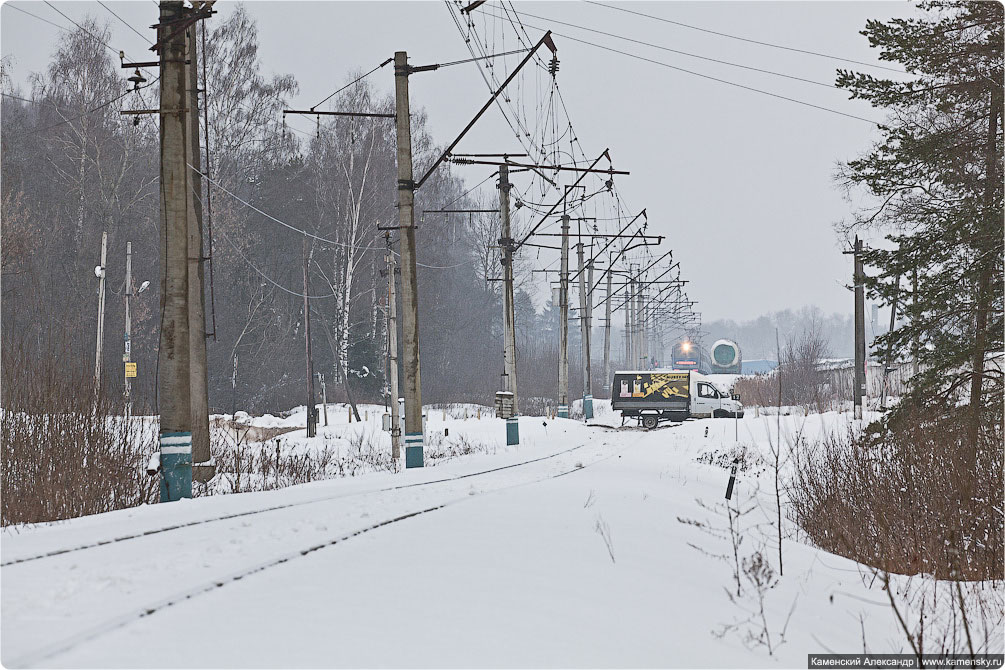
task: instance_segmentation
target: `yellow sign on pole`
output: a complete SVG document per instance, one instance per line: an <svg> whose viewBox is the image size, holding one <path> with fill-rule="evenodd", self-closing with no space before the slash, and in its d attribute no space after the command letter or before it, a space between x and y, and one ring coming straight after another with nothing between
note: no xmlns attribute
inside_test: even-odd
<svg viewBox="0 0 1005 670"><path fill-rule="evenodd" d="M133 362L125 362L125 377L129 378L133 378L137 377L137 363Z"/></svg>

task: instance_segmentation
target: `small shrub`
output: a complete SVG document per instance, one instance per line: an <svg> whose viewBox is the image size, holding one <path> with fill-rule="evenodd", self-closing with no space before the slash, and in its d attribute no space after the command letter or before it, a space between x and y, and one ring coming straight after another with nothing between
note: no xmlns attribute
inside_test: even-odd
<svg viewBox="0 0 1005 670"><path fill-rule="evenodd" d="M5 339L2 359L3 377L3 408L0 414L0 429L2 484L2 525L45 522L105 512L157 501L159 481L145 474L145 466L157 444L157 423L153 418L126 413L122 398L95 387L92 369L71 356L67 347L51 346L40 354L27 348L23 341L12 341Z"/></svg>
<svg viewBox="0 0 1005 670"><path fill-rule="evenodd" d="M874 423L862 435L835 435L795 452L795 476L789 490L793 519L816 546L888 572L912 575L926 573L944 579L1002 579L1005 559L1002 507L1003 474L1002 425L999 413L989 413L976 454L967 442L967 406L936 412L902 408L895 419Z"/></svg>

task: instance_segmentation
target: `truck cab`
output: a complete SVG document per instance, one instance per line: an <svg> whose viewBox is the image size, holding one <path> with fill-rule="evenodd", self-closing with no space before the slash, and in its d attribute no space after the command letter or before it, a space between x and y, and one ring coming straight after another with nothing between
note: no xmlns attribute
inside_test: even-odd
<svg viewBox="0 0 1005 670"><path fill-rule="evenodd" d="M690 415L696 418L717 418L721 417L738 418L743 418L743 408L738 396L732 396L725 390L717 386L710 380L696 373L692 373L691 378L692 385Z"/></svg>

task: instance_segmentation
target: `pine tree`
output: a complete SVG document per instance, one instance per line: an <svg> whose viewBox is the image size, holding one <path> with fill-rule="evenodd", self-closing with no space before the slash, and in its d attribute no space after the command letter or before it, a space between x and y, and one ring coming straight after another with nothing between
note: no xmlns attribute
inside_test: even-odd
<svg viewBox="0 0 1005 670"><path fill-rule="evenodd" d="M967 415L969 441L976 452L982 418L1001 421L1003 381L1000 365L991 360L1003 350L1003 194L1002 182L1003 6L998 2L925 2L923 18L868 21L863 32L883 60L902 64L908 76L891 80L839 69L836 85L888 112L886 122L878 127L883 137L864 155L841 166L839 177L849 189L864 189L876 203L857 212L854 221L842 227L846 233L872 227L886 231L893 249L871 248L864 255L865 264L873 269L865 283L871 297L889 304L895 299L907 322L877 340L879 354L915 356L924 371L913 380L910 405L934 408L970 403Z"/></svg>

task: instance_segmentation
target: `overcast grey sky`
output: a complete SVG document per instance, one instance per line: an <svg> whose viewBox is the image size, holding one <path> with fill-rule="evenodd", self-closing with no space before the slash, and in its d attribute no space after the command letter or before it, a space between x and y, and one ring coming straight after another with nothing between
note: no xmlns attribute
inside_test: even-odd
<svg viewBox="0 0 1005 670"><path fill-rule="evenodd" d="M633 213L646 207L652 233L666 235L704 319L748 319L770 311L815 304L827 312L851 313L852 296L845 288L851 269L831 226L849 215L850 207L832 181L836 163L862 152L877 135L870 124L578 43L561 35L603 44L671 65L864 118L882 121L881 113L833 88L700 60L556 23L562 21L686 52L832 85L838 66L881 75L884 71L735 40L595 5L571 2L516 2L532 38L542 34L530 26L553 29L561 63L558 80L580 143L594 157L609 146L617 169L631 170L631 176L617 178L618 189ZM344 82L350 70L372 68L397 50L407 50L413 65L459 60L470 56L446 6L441 2L297 2L246 2L260 29L260 55L265 73L292 73L301 85L294 105L310 108ZM871 63L881 63L860 32L867 19L914 15L916 10L904 2L632 2L619 6L710 30ZM488 97L487 87L474 63L411 77L412 108L424 106L436 141L450 142ZM3 56L12 56L14 81L25 83L30 72L42 70L63 33L51 25L12 9L13 4L61 26L71 25L47 3L22 1L4 4L0 13ZM95 1L52 3L73 20L89 14L110 24L111 45L138 59L151 57L148 44ZM520 146L497 109L492 108L457 150L471 152L520 151ZM154 1L104 2L143 35L158 18ZM394 85L389 66L370 78L388 93ZM471 165L463 174L473 186L492 170ZM221 17L233 10L234 3L223 0L216 5ZM314 120L298 119L290 124L309 131ZM484 190L485 197L495 198L491 180Z"/></svg>

